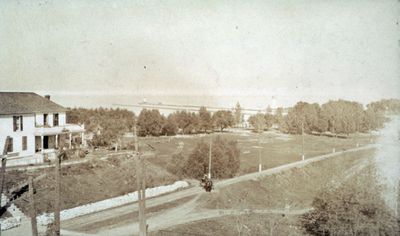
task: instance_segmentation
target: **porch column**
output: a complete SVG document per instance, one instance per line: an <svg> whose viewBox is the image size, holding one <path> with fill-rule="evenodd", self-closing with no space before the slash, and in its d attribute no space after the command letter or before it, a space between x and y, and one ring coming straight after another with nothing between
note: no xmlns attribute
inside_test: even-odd
<svg viewBox="0 0 400 236"><path fill-rule="evenodd" d="M69 149L73 148L72 147L72 133L69 133Z"/></svg>
<svg viewBox="0 0 400 236"><path fill-rule="evenodd" d="M44 153L44 137L45 136L41 135L41 153Z"/></svg>
<svg viewBox="0 0 400 236"><path fill-rule="evenodd" d="M84 137L84 133L82 132L80 133L81 137L81 147L85 147L86 145L85 144Z"/></svg>
<svg viewBox="0 0 400 236"><path fill-rule="evenodd" d="M55 139L55 148L58 148L58 134L56 134Z"/></svg>

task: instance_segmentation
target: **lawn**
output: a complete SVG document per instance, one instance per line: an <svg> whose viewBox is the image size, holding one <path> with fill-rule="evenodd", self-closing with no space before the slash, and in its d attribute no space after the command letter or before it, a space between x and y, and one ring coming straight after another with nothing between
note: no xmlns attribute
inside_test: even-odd
<svg viewBox="0 0 400 236"><path fill-rule="evenodd" d="M197 142L203 141L209 142L210 138L219 135L232 140L236 140L241 151L240 162L240 168L239 175L247 173L258 171L259 155L259 145L261 148L260 152L263 169L275 167L284 164L301 160L302 146L302 135L287 135L271 131L260 135L250 132L215 133L210 135L203 135L180 137L164 137L148 139L144 139L141 141L154 147L156 156L148 160L159 167L165 167L171 159L174 153L180 153L184 156L189 156ZM365 145L370 143L371 136L366 134L354 134L345 139L320 136L304 135L304 144L305 159L332 152L334 147L337 151L354 148L359 144L360 146ZM372 137L373 141L376 137Z"/></svg>

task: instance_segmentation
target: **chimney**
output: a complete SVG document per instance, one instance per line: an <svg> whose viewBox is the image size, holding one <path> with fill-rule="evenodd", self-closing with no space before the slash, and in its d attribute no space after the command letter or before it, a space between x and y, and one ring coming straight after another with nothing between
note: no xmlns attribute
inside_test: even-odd
<svg viewBox="0 0 400 236"><path fill-rule="evenodd" d="M50 100L50 95L45 95L44 97L49 100Z"/></svg>

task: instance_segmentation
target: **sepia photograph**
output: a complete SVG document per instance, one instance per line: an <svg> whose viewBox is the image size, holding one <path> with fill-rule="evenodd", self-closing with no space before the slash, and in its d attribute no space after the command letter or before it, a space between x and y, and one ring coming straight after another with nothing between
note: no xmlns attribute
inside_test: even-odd
<svg viewBox="0 0 400 236"><path fill-rule="evenodd" d="M316 236L400 236L400 0L147 0L0 0L0 236Z"/></svg>

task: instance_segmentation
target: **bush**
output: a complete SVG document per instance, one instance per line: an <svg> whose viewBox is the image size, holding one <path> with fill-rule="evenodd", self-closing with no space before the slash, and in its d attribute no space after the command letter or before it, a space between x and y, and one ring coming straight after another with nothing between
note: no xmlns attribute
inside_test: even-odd
<svg viewBox="0 0 400 236"><path fill-rule="evenodd" d="M390 210L385 204L380 194L380 188L376 182L374 170L369 169L363 173L347 182L340 188L331 188L323 190L313 201L313 211L302 216L301 221L304 228L309 234L316 235L399 235L399 227L395 217ZM370 175L371 171L374 174Z"/></svg>
<svg viewBox="0 0 400 236"><path fill-rule="evenodd" d="M211 173L213 178L227 178L235 176L239 170L240 164L239 158L240 154L240 150L237 146L237 142L224 139L218 136L217 138L213 140L212 146L212 150ZM196 144L196 146L192 152L189 156L185 161L183 166L184 174L188 177L197 178L201 178L204 174L208 173L209 159L209 143L202 141Z"/></svg>

